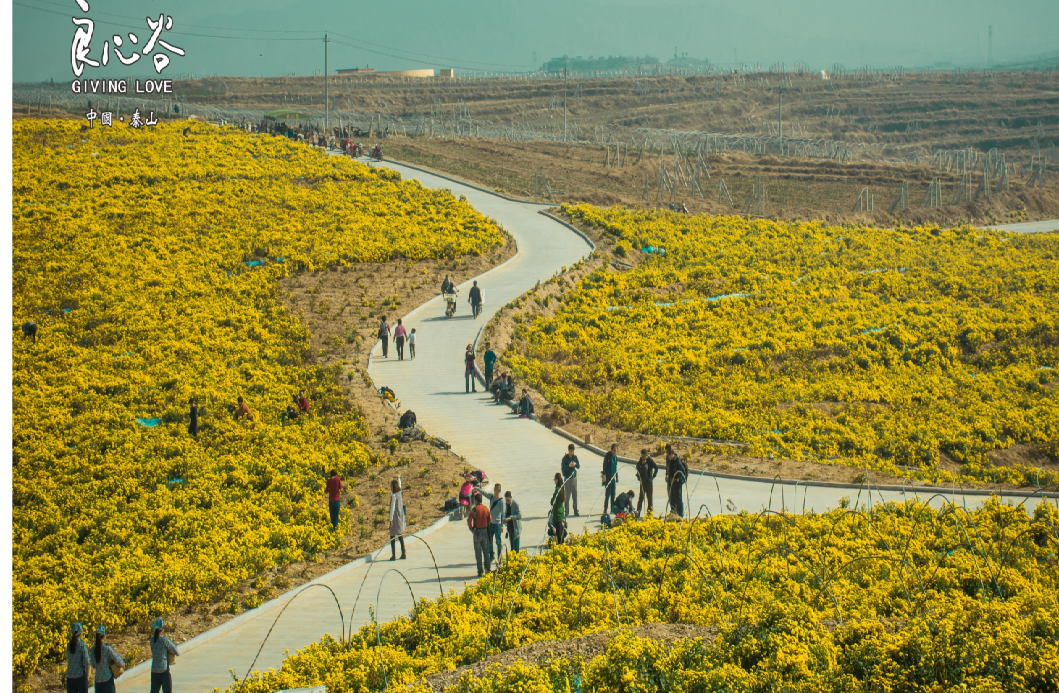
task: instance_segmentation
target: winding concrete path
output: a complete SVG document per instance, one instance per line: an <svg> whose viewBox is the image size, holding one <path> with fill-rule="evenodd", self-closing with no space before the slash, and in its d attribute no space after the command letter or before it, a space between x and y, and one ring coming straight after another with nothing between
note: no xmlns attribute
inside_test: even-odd
<svg viewBox="0 0 1059 693"><path fill-rule="evenodd" d="M587 242L558 223L538 213L540 206L508 201L487 192L398 165L386 164L432 188L447 188L466 197L482 213L497 220L517 241L519 252L511 261L479 278L487 311L475 321L466 302L469 283L461 287L457 316L446 320L440 296L405 316L406 325L417 328L417 359L398 361L393 352L385 360L376 346L370 373L376 384L392 388L428 431L450 441L454 450L513 493L525 517L522 549L531 548L545 538L547 503L553 488L552 479L569 442L536 423L516 417L503 405L492 405L485 393L465 394L461 356L493 311L591 252ZM388 548L376 553L383 562L350 564L313 582L319 585L292 600L290 593L184 644L172 672L176 693L197 693L232 684L231 668L241 678L256 659L255 670L278 669L286 652L305 647L327 633L339 636L342 626L335 600L341 604L347 631L369 622L368 606L372 604L381 622L410 611L413 596L432 598L451 589L461 590L477 576L469 532L462 521L442 522L424 540L408 539L408 560L390 563ZM725 512L725 506L758 510L765 506L795 510L835 507L842 496L857 498L857 490L815 487L772 486L770 481L726 479L693 476L688 486L691 515L704 503L711 513ZM601 460L595 453L579 449L583 470L579 485L581 517L569 520L571 533L597 527L603 501L599 479ZM118 680L119 693L149 691L150 672L141 665ZM634 477L630 466L621 467L619 490L633 485ZM901 492L882 492L885 499L902 499ZM983 497L968 496L967 505L979 503ZM262 643L275 622L275 629L262 649ZM435 489L440 499L449 490ZM421 492L412 481L410 493ZM881 498L876 490L870 500ZM866 492L860 502L870 501Z"/></svg>
<svg viewBox="0 0 1059 693"><path fill-rule="evenodd" d="M1051 220L1032 222L1026 222L1007 224L985 227L990 230L999 230L1020 233L1042 233L1046 232L1059 231L1059 219L1055 220Z"/></svg>

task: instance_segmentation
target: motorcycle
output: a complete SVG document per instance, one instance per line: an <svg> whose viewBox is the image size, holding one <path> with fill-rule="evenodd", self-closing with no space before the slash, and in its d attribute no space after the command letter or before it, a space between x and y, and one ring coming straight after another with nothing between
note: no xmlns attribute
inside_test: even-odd
<svg viewBox="0 0 1059 693"><path fill-rule="evenodd" d="M371 154L371 158L377 161L383 161L383 156L380 147L376 146L376 147Z"/></svg>
<svg viewBox="0 0 1059 693"><path fill-rule="evenodd" d="M445 293L446 306L445 317L450 318L454 315L456 311L457 297L458 289L454 289L452 293Z"/></svg>

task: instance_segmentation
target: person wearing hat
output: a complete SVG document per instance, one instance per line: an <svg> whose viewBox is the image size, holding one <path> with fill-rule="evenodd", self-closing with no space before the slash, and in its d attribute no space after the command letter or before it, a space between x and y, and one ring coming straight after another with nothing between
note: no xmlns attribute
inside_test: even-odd
<svg viewBox="0 0 1059 693"><path fill-rule="evenodd" d="M107 631L105 625L101 625L96 629L95 642L90 652L91 663L95 670L95 693L115 693L115 687L114 678L124 670L125 662L110 645L104 643Z"/></svg>
<svg viewBox="0 0 1059 693"><path fill-rule="evenodd" d="M83 628L82 623L74 622L71 626L71 634L67 649L66 693L87 693L87 677L89 665L89 654L87 646L82 640Z"/></svg>
<svg viewBox="0 0 1059 693"><path fill-rule="evenodd" d="M153 633L150 643L150 647L152 655L151 680L151 693L159 693L159 689L165 693L172 693L172 680L170 672L170 656L175 657L180 655L173 642L167 637L161 634L165 624L163 619L159 617L152 622Z"/></svg>

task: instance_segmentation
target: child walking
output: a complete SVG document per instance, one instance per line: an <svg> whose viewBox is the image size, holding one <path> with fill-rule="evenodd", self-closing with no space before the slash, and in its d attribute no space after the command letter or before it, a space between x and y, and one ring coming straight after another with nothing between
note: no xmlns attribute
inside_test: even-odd
<svg viewBox="0 0 1059 693"><path fill-rule="evenodd" d="M414 360L415 356L416 328L412 328L409 335L408 340L409 349L410 355L410 359Z"/></svg>

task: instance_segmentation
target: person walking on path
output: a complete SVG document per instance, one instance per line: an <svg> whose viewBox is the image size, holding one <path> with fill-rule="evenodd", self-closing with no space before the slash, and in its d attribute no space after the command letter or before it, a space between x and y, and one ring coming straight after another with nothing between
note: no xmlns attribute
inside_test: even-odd
<svg viewBox="0 0 1059 693"><path fill-rule="evenodd" d="M105 644L106 630L105 625L100 625L96 631L94 646L91 650L91 661L94 669L95 693L115 693L115 686L114 682L115 676L120 674L125 667L125 662L110 645ZM112 671L111 666L117 667L117 672Z"/></svg>
<svg viewBox="0 0 1059 693"><path fill-rule="evenodd" d="M159 693L160 688L164 693L172 693L172 680L170 672L170 656L175 657L180 655L174 643L167 637L161 634L165 624L163 619L159 617L152 622L153 633L150 643L152 657L151 676L151 693Z"/></svg>
<svg viewBox="0 0 1059 693"><path fill-rule="evenodd" d="M505 518L507 531L507 535L509 539L511 552L516 553L519 551L519 539L522 531L521 514L518 504L513 499L511 492L507 491L505 494Z"/></svg>
<svg viewBox="0 0 1059 693"><path fill-rule="evenodd" d="M555 478L555 490L550 502L551 508L549 514L549 523L552 528L552 532L558 544L563 544L565 537L565 526L566 514L564 508L567 499L564 489L565 483L561 473L556 473Z"/></svg>
<svg viewBox="0 0 1059 693"><path fill-rule="evenodd" d="M404 352L404 344L407 337L407 331L400 317L397 321L397 325L393 333L399 360L403 360Z"/></svg>
<svg viewBox="0 0 1059 693"><path fill-rule="evenodd" d="M67 648L66 693L87 693L87 684L88 670L90 662L88 648L82 639L83 627L81 623L75 621L71 626L71 633Z"/></svg>
<svg viewBox="0 0 1059 693"><path fill-rule="evenodd" d="M615 498L616 486L618 482L618 475L617 468L618 464L617 443L613 443L604 457L603 462L602 478L605 489L604 504L603 513L607 515L608 507L616 512L613 506Z"/></svg>
<svg viewBox="0 0 1059 693"><path fill-rule="evenodd" d="M391 331L389 326L386 321L386 317L384 314L381 318L378 330L378 336L382 343L382 355L384 358L388 358L388 342Z"/></svg>
<svg viewBox="0 0 1059 693"><path fill-rule="evenodd" d="M570 515L570 511L571 499L573 506L573 517L579 516L577 500L577 471L580 467L579 461L574 451L575 447L572 443L568 445L568 453L562 458L561 467L561 471L565 486L564 490L565 502L564 500L566 517Z"/></svg>
<svg viewBox="0 0 1059 693"><path fill-rule="evenodd" d="M489 388L492 382L495 365L497 361L497 357L494 351L491 349L490 342L486 341L485 344L485 351L483 355L484 369L484 377L487 389Z"/></svg>
<svg viewBox="0 0 1059 693"><path fill-rule="evenodd" d="M504 498L501 494L501 484L495 484L493 494L482 493L489 501L490 523L489 527L490 541L490 553L494 560L499 564L502 548L502 531L504 523L505 502ZM495 544L495 554L493 550Z"/></svg>
<svg viewBox="0 0 1059 693"><path fill-rule="evenodd" d="M416 329L412 328L409 335L408 340L410 359L414 360L415 356L416 336Z"/></svg>
<svg viewBox="0 0 1059 693"><path fill-rule="evenodd" d="M466 348L465 357L465 389L467 393L476 392L475 361L475 356L472 345L468 344Z"/></svg>
<svg viewBox="0 0 1059 693"><path fill-rule="evenodd" d="M330 519L333 529L337 529L341 504L340 495L341 490L344 488L344 484L335 469L332 469L326 483L326 490L328 498L328 503Z"/></svg>
<svg viewBox="0 0 1059 693"><path fill-rule="evenodd" d="M475 280L472 287L469 292L468 301L471 305L472 309L472 314L475 319L478 317L481 311L482 303L482 296L481 291L477 284L477 281Z"/></svg>
<svg viewBox="0 0 1059 693"><path fill-rule="evenodd" d="M658 467L654 460L649 455L647 449L641 449L640 457L636 464L636 476L639 481L640 487L640 491L637 503L637 514L641 513L646 499L647 513L653 512L653 481L658 472Z"/></svg>
<svg viewBox="0 0 1059 693"><path fill-rule="evenodd" d="M394 478L391 482L391 495L389 512L391 545L391 561L396 560L396 544L399 539L402 551L400 558L406 560L406 550L403 535L406 530L406 520L405 507L403 503L403 492L399 480Z"/></svg>
<svg viewBox="0 0 1059 693"><path fill-rule="evenodd" d="M472 534L478 577L483 577L483 559L486 573L491 571L491 551L489 537L489 526L491 517L488 508L482 503L482 492L476 492L474 496L474 506L467 518L468 527Z"/></svg>
<svg viewBox="0 0 1059 693"><path fill-rule="evenodd" d="M670 444L666 444L666 480L669 493L669 503L671 512L679 517L683 518L684 513L682 489L687 478L688 470L687 466L679 457Z"/></svg>

